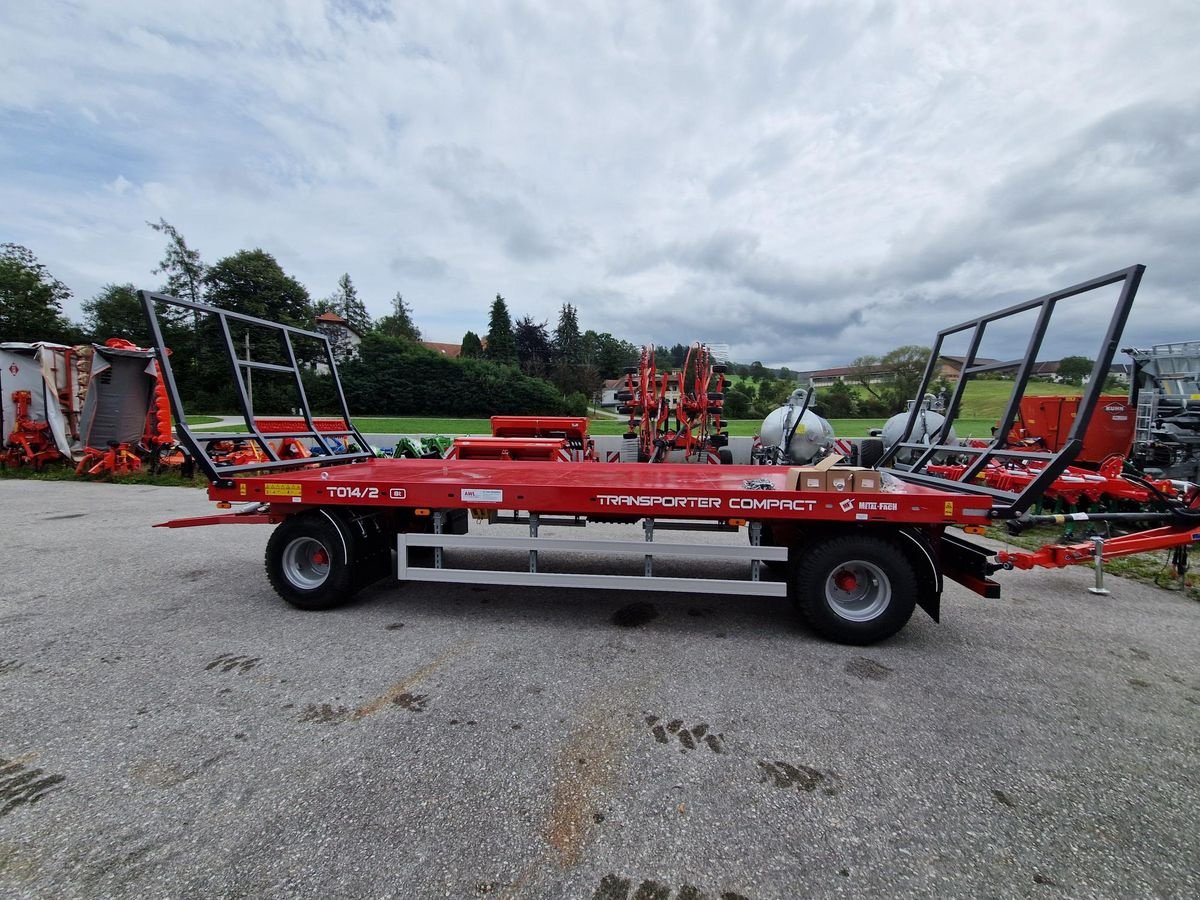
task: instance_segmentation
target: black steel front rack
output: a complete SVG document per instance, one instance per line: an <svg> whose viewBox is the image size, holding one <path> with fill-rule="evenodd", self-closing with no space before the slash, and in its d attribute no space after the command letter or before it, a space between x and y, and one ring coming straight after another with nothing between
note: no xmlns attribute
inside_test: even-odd
<svg viewBox="0 0 1200 900"><path fill-rule="evenodd" d="M212 483L226 482L232 475L246 475L299 467L340 465L374 458L369 444L352 422L330 343L326 335L201 303L188 301L172 296L143 290L137 292L147 319L163 381L175 420L176 434ZM188 424L159 317L159 305L190 310L193 314L213 317L218 324L238 403L246 429L241 432L204 433L193 430ZM300 413L290 418L302 418L308 428L285 432L264 432L257 423L247 385L246 373L255 370L291 376ZM302 368L295 351L294 337L315 342L324 352L323 364L328 367L344 429L325 430L317 428L302 378ZM234 344L229 322L237 322L275 334L288 361L287 365L239 357ZM253 442L267 461L219 466L209 455L206 445L215 440ZM283 459L270 440L288 438L310 438L321 451L317 456ZM330 438L346 438L343 448L335 447ZM356 445L358 450L347 449Z"/></svg>
<svg viewBox="0 0 1200 900"><path fill-rule="evenodd" d="M992 518L1016 518L1030 508L1079 453L1145 269L1144 265L1134 265L954 326L938 333L901 438L886 447L877 467L888 467L905 481L990 497ZM1060 301L1117 284L1122 284L1075 417L1065 441L1057 452L1009 448L1008 437L1016 419L1052 317ZM990 441L981 447L947 443L968 382L979 375L1013 368L1012 362L976 362L987 325L1037 309L1037 316L1023 357L1016 365L1015 383ZM911 440L922 411L922 401L938 371L938 362L947 338L966 333L969 347L943 422L927 442ZM1019 494L976 483L977 478L995 458L1046 462L1035 478ZM939 456L971 457L959 479L950 480L927 471ZM896 460L906 450L917 458L907 463Z"/></svg>

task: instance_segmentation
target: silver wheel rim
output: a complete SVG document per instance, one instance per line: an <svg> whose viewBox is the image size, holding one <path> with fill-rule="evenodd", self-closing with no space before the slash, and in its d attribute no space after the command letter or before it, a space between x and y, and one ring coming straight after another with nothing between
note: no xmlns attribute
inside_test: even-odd
<svg viewBox="0 0 1200 900"><path fill-rule="evenodd" d="M310 537L297 537L287 544L282 555L282 574L291 584L300 589L311 590L318 588L327 580L330 570L330 552L320 541Z"/></svg>
<svg viewBox="0 0 1200 900"><path fill-rule="evenodd" d="M825 582L825 597L831 609L841 618L855 622L866 622L878 617L889 606L892 593L889 579L881 569L873 563L861 560L851 560L836 566L830 573Z"/></svg>

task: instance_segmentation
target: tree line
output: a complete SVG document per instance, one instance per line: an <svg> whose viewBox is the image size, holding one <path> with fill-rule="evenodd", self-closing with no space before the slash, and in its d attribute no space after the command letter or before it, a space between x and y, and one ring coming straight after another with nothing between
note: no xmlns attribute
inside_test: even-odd
<svg viewBox="0 0 1200 900"><path fill-rule="evenodd" d="M208 265L172 224L162 220L148 225L167 240L163 256L152 272L163 277L161 291L203 306L219 307L308 330L316 327L328 336L349 404L356 412L401 415L484 415L498 413L585 414L589 403L598 403L603 381L618 377L640 357L638 347L609 333L580 329L576 306L563 302L554 327L527 314L515 319L501 293L491 303L486 334L464 333L457 360L423 346L410 304L396 291L388 314L373 320L348 273L342 275L330 295L313 300L304 285L286 273L273 256L260 248L242 250ZM0 340L76 343L118 337L146 347L152 340L132 284L108 284L83 304L84 322L71 322L62 311L72 292L23 246L0 243ZM236 411L236 397L221 336L209 316L162 309L160 317L183 399L193 409L216 412ZM850 364L858 392L841 382L817 392L817 410L829 418L888 415L901 409L917 387L929 350L906 345L880 357L862 356ZM731 419L761 417L783 403L797 386L796 375L785 367L771 370L758 361L747 364L730 363L724 416ZM296 347L307 397L317 413L338 413L331 376L318 363L319 347ZM260 414L287 413L299 405L290 379L255 371L253 389L255 410ZM231 335L238 351L261 361L286 362L275 337L235 326ZM681 368L689 345L678 343L657 349L658 367ZM357 344L345 329L316 319L325 312L343 319L361 340Z"/></svg>
<svg viewBox="0 0 1200 900"><path fill-rule="evenodd" d="M354 411L397 415L584 414L604 379L615 377L637 358L638 348L607 333L580 330L575 306L564 303L554 330L526 315L514 324L503 296L496 294L484 339L469 331L463 337L458 360L423 346L411 307L398 291L391 299L391 312L373 321L349 274L342 274L333 293L317 300L267 252L259 248L239 251L208 265L172 224L162 220L148 225L166 239L164 255L152 274L164 276L160 291L205 307L217 307L308 330L318 329L328 337L347 399ZM24 246L0 244L0 340L76 344L119 337L147 347L152 338L133 284L108 284L83 304L84 322L71 322L62 311L72 292ZM237 402L222 335L212 316L176 307L160 307L159 316L182 398L189 408L215 412L236 411ZM338 412L332 376L321 363L322 348L297 342L294 348L308 401L319 414ZM299 405L291 375L242 370L250 385L256 414L288 413ZM231 321L230 337L239 355L261 362L288 362L277 335ZM338 323L321 322L322 313L333 313L352 329L359 341Z"/></svg>

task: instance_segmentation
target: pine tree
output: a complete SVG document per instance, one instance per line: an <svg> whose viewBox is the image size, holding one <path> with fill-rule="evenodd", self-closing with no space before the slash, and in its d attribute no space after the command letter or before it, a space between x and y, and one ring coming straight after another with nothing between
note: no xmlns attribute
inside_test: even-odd
<svg viewBox="0 0 1200 900"><path fill-rule="evenodd" d="M500 363L517 365L518 359L511 318L504 298L497 294L490 311L487 343L484 354L487 359Z"/></svg>
<svg viewBox="0 0 1200 900"><path fill-rule="evenodd" d="M421 332L412 319L412 312L410 307L398 291L392 299L392 313L381 318L376 324L375 329L379 332L386 335L418 342L421 340Z"/></svg>
<svg viewBox="0 0 1200 900"><path fill-rule="evenodd" d="M576 309L572 304L564 303L561 308L559 319L554 335L554 345L558 361L570 365L576 365L582 361L582 339L579 328Z"/></svg>
<svg viewBox="0 0 1200 900"><path fill-rule="evenodd" d="M467 331L462 340L460 350L460 358L483 358L483 350L482 343L478 335L471 331Z"/></svg>
<svg viewBox="0 0 1200 900"><path fill-rule="evenodd" d="M153 274L167 274L167 280L163 290L167 293L195 303L203 302L207 268L201 260L199 252L189 247L177 230L164 219L160 219L158 223L146 222L152 229L167 236L168 244L163 258L156 269L152 270Z"/></svg>
<svg viewBox="0 0 1200 900"><path fill-rule="evenodd" d="M537 323L531 316L526 316L516 322L514 329L514 336L520 368L527 375L544 378L550 365L553 353L546 322Z"/></svg>
<svg viewBox="0 0 1200 900"><path fill-rule="evenodd" d="M594 370L588 372L582 364L584 352L583 340L579 330L576 308L571 304L565 302L561 308L558 324L554 333L554 346L556 362L553 375L553 382L565 396L578 392L590 396L592 386L591 382L595 380Z"/></svg>
<svg viewBox="0 0 1200 900"><path fill-rule="evenodd" d="M372 320L363 302L359 297L356 289L348 273L344 273L339 279L337 289L327 300L329 309L346 320L352 329L360 335L365 335L372 327Z"/></svg>

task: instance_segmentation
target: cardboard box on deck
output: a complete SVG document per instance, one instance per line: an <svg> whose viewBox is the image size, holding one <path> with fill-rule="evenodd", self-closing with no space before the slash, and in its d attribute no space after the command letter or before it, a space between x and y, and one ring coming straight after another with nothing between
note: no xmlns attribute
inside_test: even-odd
<svg viewBox="0 0 1200 900"><path fill-rule="evenodd" d="M784 489L796 491L825 491L839 493L859 492L864 493L876 493L882 491L882 476L877 470L855 467L837 465L843 458L839 456L831 455L810 466L794 467L789 469Z"/></svg>
<svg viewBox="0 0 1200 900"><path fill-rule="evenodd" d="M862 469L855 474L855 491L861 493L875 493L882 492L883 488L883 476L880 471L873 469Z"/></svg>
<svg viewBox="0 0 1200 900"><path fill-rule="evenodd" d="M806 466L789 468L785 485L785 489L795 491L823 491L828 489L827 472L844 459L840 455L832 454L812 465Z"/></svg>

